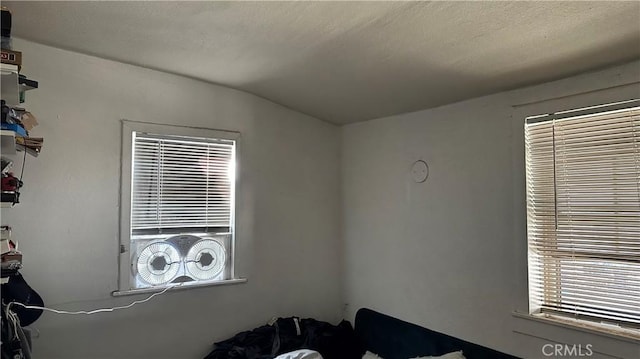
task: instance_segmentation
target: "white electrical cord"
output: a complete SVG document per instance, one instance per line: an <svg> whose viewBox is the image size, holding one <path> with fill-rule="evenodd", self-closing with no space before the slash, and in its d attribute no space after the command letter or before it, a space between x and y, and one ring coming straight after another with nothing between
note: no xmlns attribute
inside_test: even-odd
<svg viewBox="0 0 640 359"><path fill-rule="evenodd" d="M14 336L18 336L18 327L19 319L16 314L8 310L8 307L7 309L6 316L11 322L13 326L13 334Z"/></svg>
<svg viewBox="0 0 640 359"><path fill-rule="evenodd" d="M159 292L151 294L150 296L142 300L137 300L127 305L123 306L118 306L110 308L105 308L88 311L67 311L55 309L44 307L27 305L17 302L12 302L8 303L6 308L7 314L11 313L10 309L12 305L16 305L28 309L34 309L46 311L58 314L79 315L89 315L108 312L112 312L116 310L127 309L133 307L134 305L144 303L150 300L154 297L163 294L169 290L173 288L178 287L183 284L181 283L177 285L168 286L163 290Z"/></svg>

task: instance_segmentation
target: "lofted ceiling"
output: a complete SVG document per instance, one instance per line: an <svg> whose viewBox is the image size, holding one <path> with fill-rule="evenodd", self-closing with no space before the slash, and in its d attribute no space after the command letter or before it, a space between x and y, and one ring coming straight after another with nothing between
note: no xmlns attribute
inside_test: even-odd
<svg viewBox="0 0 640 359"><path fill-rule="evenodd" d="M336 124L343 124L428 108L474 97L569 76L574 74L640 58L640 2L318 2L23 2L2 1L13 12L13 34L18 37L49 45L200 79L253 93L296 110Z"/></svg>

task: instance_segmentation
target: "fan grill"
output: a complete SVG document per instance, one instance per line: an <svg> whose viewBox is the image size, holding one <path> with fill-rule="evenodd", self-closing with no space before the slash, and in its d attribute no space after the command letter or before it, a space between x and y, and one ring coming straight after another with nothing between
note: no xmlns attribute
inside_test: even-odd
<svg viewBox="0 0 640 359"><path fill-rule="evenodd" d="M143 281L150 285L158 285L168 283L174 279L180 270L180 256L178 250L173 246L166 242L154 242L147 246L141 251L137 261L137 271Z"/></svg>
<svg viewBox="0 0 640 359"><path fill-rule="evenodd" d="M218 241L210 239L202 239L194 244L189 250L185 259L187 271L194 279L201 280L209 280L218 276L224 268L226 260L226 252L223 245Z"/></svg>

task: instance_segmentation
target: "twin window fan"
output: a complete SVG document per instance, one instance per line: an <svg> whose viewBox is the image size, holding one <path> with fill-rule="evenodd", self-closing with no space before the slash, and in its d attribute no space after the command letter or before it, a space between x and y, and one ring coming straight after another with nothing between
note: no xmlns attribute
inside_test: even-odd
<svg viewBox="0 0 640 359"><path fill-rule="evenodd" d="M183 235L175 235L162 239L152 235L152 239L136 238L132 239L138 246L133 253L134 259L134 265L132 265L132 273L136 288L166 285L172 283L176 283L220 280L225 279L225 270L227 259L227 248L229 248L229 235L222 235L212 236L208 234L194 235L187 234Z"/></svg>

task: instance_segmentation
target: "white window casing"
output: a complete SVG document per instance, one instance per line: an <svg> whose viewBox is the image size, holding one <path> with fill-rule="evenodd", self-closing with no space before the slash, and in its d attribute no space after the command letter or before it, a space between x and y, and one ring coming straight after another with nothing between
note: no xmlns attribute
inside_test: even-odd
<svg viewBox="0 0 640 359"><path fill-rule="evenodd" d="M189 287L195 285L213 285L242 281L234 277L235 199L237 157L239 134L234 132L126 121L122 121L122 159L120 241L120 263L119 290L114 295L161 290L169 286Z"/></svg>
<svg viewBox="0 0 640 359"><path fill-rule="evenodd" d="M596 323L605 323L623 327L640 328L640 101L635 100L621 103L527 118L525 122L527 222L529 269L529 300L531 314L545 313L576 318Z"/></svg>

